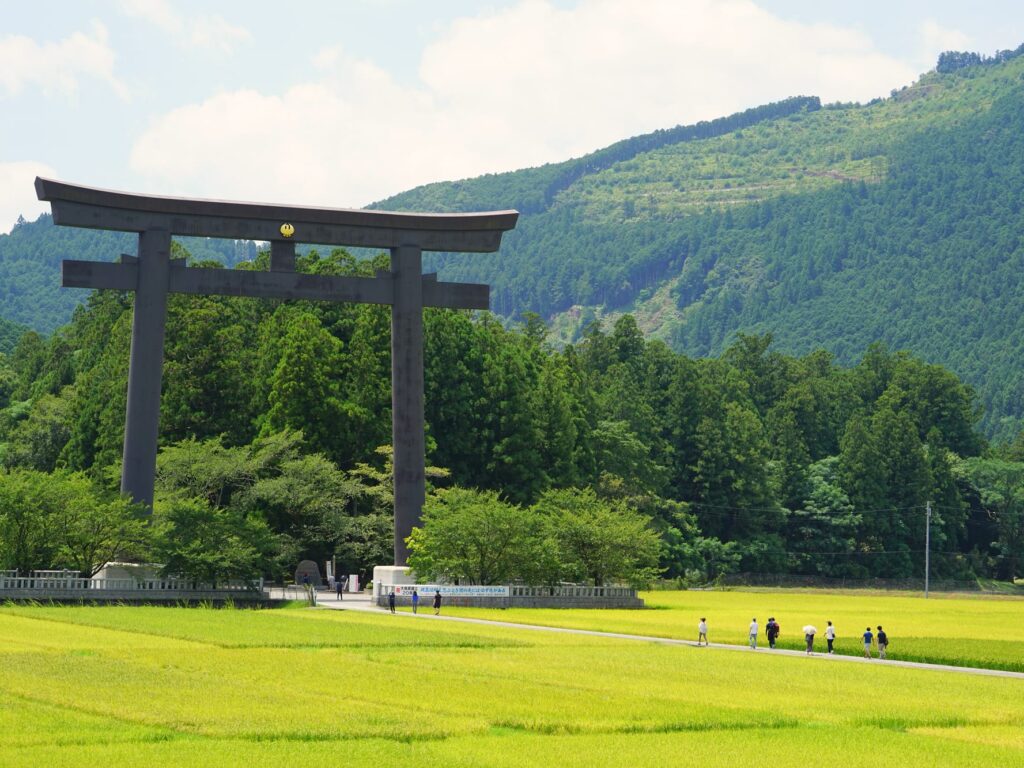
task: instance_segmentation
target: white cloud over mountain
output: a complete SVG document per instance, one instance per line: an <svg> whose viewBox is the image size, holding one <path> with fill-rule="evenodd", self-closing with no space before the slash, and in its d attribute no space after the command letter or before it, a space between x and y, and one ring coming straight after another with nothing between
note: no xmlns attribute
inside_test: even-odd
<svg viewBox="0 0 1024 768"><path fill-rule="evenodd" d="M881 54L861 31L823 24L807 25L780 19L747 0L594 0L566 10L543 0L525 0L514 6L455 21L424 49L415 83L401 83L374 62L352 58L339 48L323 49L314 58L320 74L277 94L250 89L221 93L161 115L143 132L131 151L131 166L153 186L177 192L336 205L361 205L417 184L561 160L638 133L719 116L792 95L819 95L825 100L867 100L911 81L916 73L903 61Z"/></svg>
<svg viewBox="0 0 1024 768"><path fill-rule="evenodd" d="M33 183L36 176L57 177L56 171L46 164L34 162L0 162L0 232L9 232L20 215L28 219L34 219L40 214L49 210L48 205L35 199Z"/></svg>

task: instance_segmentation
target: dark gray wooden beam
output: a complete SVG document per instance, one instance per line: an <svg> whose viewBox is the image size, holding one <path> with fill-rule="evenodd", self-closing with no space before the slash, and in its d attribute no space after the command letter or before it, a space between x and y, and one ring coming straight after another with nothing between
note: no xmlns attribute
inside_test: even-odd
<svg viewBox="0 0 1024 768"><path fill-rule="evenodd" d="M393 279L388 272L382 277L370 278L283 272L270 272L177 266L173 261L168 273L168 292L198 295L212 294L264 298L323 301L342 301L390 305L394 302ZM87 261L65 260L62 264L62 283L63 287L123 290L135 290L138 283L139 263L135 261L119 264ZM484 310L489 308L489 285L439 282L424 276L422 292L424 305L443 308Z"/></svg>
<svg viewBox="0 0 1024 768"><path fill-rule="evenodd" d="M175 198L134 194L73 185L49 179L36 178L36 189L39 200L50 201L55 224L98 229L139 232L150 230L168 231L173 235L280 241L282 224L291 224L294 229L293 242L389 249L412 244L422 250L437 251L493 252L499 248L502 234L515 226L518 216L517 211L505 211L463 214L429 214L286 206L269 204Z"/></svg>

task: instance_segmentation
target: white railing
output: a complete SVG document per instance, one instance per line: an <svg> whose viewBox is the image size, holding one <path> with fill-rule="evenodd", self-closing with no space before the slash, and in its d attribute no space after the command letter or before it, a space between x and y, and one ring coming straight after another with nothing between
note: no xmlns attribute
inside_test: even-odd
<svg viewBox="0 0 1024 768"><path fill-rule="evenodd" d="M603 586L599 587L574 585L560 585L544 587L512 585L511 590L511 597L553 597L576 598L628 598L636 596L636 591L630 587L610 586Z"/></svg>
<svg viewBox="0 0 1024 768"><path fill-rule="evenodd" d="M177 578L155 578L135 579L131 578L109 579L93 579L76 576L63 576L37 575L21 577L5 572L0 572L0 591L34 591L42 593L58 591L87 593L91 591L118 592L136 592L140 591L157 592L242 592L263 590L263 578L254 583L236 581L219 582L215 585Z"/></svg>

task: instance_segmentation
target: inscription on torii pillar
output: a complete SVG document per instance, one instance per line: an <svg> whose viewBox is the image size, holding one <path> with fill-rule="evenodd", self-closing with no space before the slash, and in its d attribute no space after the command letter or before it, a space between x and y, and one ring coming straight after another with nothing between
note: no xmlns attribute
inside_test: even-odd
<svg viewBox="0 0 1024 768"><path fill-rule="evenodd" d="M497 252L504 232L514 228L519 213L510 211L463 214L421 214L318 208L152 196L96 189L37 177L35 184L38 198L50 203L55 224L139 233L138 255L113 263L63 260L62 285L71 287L135 291L123 455L122 492L151 507L153 499L159 423L164 335L168 293L390 304L392 311L392 399L394 466L395 565L406 565L407 549L404 540L419 521L425 492L424 467L423 307L488 309L488 285L438 282L435 276L422 274L422 251ZM169 258L173 235L270 241L270 271L192 268ZM295 242L388 249L391 255L390 271L368 278L295 273Z"/></svg>

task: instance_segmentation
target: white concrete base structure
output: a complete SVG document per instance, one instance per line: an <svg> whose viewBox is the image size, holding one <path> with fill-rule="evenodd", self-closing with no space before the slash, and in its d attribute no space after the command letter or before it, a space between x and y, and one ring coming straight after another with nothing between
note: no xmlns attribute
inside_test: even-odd
<svg viewBox="0 0 1024 768"><path fill-rule="evenodd" d="M415 584L416 580L410 568L406 566L399 566L391 565L389 566L375 566L373 572L373 593L375 597L385 593L382 587L403 584Z"/></svg>
<svg viewBox="0 0 1024 768"><path fill-rule="evenodd" d="M100 569L92 578L98 581L114 579L133 579L139 581L160 578L161 565L157 564L146 564L119 562L109 562Z"/></svg>

